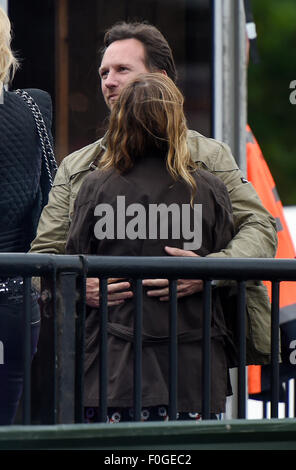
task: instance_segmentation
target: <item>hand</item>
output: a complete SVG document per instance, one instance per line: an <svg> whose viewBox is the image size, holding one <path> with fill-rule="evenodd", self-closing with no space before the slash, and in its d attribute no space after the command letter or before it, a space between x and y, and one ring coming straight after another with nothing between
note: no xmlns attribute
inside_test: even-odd
<svg viewBox="0 0 296 470"><path fill-rule="evenodd" d="M147 279L142 281L144 286L159 288L157 289L147 291L147 295L153 297L159 297L160 301L169 301L169 281L166 279ZM199 292L203 290L203 281L201 280L179 279L177 283L177 298L179 298L193 294ZM172 256L200 256L195 253L191 251L187 250L183 250L178 248L168 247L164 247L167 253Z"/></svg>
<svg viewBox="0 0 296 470"><path fill-rule="evenodd" d="M132 297L133 295L132 291L129 290L131 286L129 282L117 282L108 284L108 306L118 305L124 302L124 300ZM87 278L86 285L86 304L91 307L98 308L100 301L100 282L98 278Z"/></svg>

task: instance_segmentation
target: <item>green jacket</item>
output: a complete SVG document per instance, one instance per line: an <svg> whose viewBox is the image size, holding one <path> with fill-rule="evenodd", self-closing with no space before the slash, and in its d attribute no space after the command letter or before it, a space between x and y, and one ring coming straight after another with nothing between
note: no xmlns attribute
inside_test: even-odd
<svg viewBox="0 0 296 470"><path fill-rule="evenodd" d="M258 258L274 257L277 249L277 237L275 220L267 210L263 207L257 194L252 185L245 180L234 159L229 148L226 144L205 137L195 131L189 130L188 135L188 142L192 158L202 167L222 179L228 190L232 204L236 235L226 248L218 253L211 253L210 257L232 257L236 258L247 257ZM56 175L47 206L43 210L39 223L36 237L31 246L31 252L64 254L70 224L74 209L74 203L84 177L91 171L90 166L105 149L103 138L71 154L63 159ZM249 283L248 291L252 290L252 295L247 295L248 312L247 319L248 342L252 345L248 347L248 363L263 363L268 362L270 351L270 306L267 293L263 285L254 281ZM255 355L249 356L254 347Z"/></svg>

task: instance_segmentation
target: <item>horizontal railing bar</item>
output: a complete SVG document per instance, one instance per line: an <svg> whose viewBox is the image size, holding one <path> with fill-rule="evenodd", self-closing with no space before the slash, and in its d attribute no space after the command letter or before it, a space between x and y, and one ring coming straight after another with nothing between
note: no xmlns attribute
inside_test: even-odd
<svg viewBox="0 0 296 470"><path fill-rule="evenodd" d="M92 256L94 257L88 257L88 275L93 275L98 268L102 275L108 275L112 276L120 271L121 275L132 276L138 275L147 277L154 275L172 279L176 278L176 273L182 272L182 278L193 278L199 276L204 276L212 279L214 274L215 279L260 280L296 280L296 260L255 258L228 258L222 259L218 258L186 257L103 257Z"/></svg>
<svg viewBox="0 0 296 470"><path fill-rule="evenodd" d="M88 270L87 276L111 277L120 275L122 277L138 277L147 278L155 276L175 279L177 273L182 273L182 278L199 278L234 280L268 280L273 281L296 280L296 259L250 258L223 258L181 257L152 257L96 256L64 255L9 253L0 253L0 276L12 276L21 273L26 276L40 276L50 273L56 268L56 271L81 272L85 264L82 260L87 260Z"/></svg>
<svg viewBox="0 0 296 470"><path fill-rule="evenodd" d="M206 420L210 416L211 366L210 343L211 279L232 280L239 283L239 293L238 310L241 310L240 347L238 418L245 418L246 404L245 382L246 378L244 374L246 355L244 313L245 301L245 280L268 280L273 282L272 293L272 349L271 353L272 381L271 417L278 417L279 385L279 366L278 362L279 352L279 296L280 282L286 280L296 281L296 260L286 259L240 258L236 259L172 257L119 257L97 256L0 253L0 275L10 276L23 274L27 294L24 298L24 302L28 307L30 298L31 277L49 274L54 278L52 302L56 310L56 275L62 273L74 278L83 274L83 283L86 277L99 277L101 282L100 331L100 382L99 421L106 422L108 405L107 328L108 313L107 294L107 277L123 277L136 280L137 286L136 300L138 308L137 328L139 332L137 361L135 365L135 398L139 397L134 410L136 420L140 419L141 399L139 392L141 388L141 352L141 327L142 317L140 312L142 307L141 279L153 277L170 279L170 308L174 320L171 325L171 351L172 362L170 380L170 419L175 416L177 408L176 366L177 356L177 318L176 277L205 279L205 309L208 319L204 321L203 336L205 340L203 347L203 394L204 398L202 413ZM57 419L57 403L58 395L55 376L54 393L54 419ZM77 408L78 420L83 422L83 402ZM27 376L30 371L30 349L26 351ZM83 401L83 381L79 382L78 399ZM83 284L79 301L85 306L85 284ZM24 424L30 421L30 408L25 408ZM30 388L25 383L24 396L24 404L30 393ZM55 327L54 350L58 349L56 318ZM83 360L81 356L80 369L80 381L83 374L82 368ZM84 340L79 334L82 353ZM85 319L83 315L80 326L83 330ZM76 285L73 281L71 291L75 292ZM27 344L29 344L29 329L27 328ZM30 325L28 316L26 325Z"/></svg>

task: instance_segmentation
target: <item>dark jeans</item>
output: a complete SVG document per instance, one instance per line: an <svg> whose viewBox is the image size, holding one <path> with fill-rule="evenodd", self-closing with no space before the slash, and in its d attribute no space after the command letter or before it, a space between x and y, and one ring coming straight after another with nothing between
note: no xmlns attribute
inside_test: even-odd
<svg viewBox="0 0 296 470"><path fill-rule="evenodd" d="M24 350L24 310L21 298L15 299L10 299L5 295L0 294L0 425L7 425L12 424L15 416L21 395L23 386ZM39 307L35 295L32 299L31 334L31 343L32 359L37 349L40 325L40 314Z"/></svg>

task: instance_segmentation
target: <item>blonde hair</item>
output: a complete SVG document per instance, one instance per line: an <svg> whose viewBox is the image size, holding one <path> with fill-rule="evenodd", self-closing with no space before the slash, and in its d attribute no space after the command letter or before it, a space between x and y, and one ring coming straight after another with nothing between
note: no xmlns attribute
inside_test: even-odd
<svg viewBox="0 0 296 470"><path fill-rule="evenodd" d="M169 172L176 181L180 177L191 187L191 204L196 190L196 183L191 173L196 169L196 165L191 158L187 143L187 125L183 109L184 97L172 80L167 76L161 73L149 73L140 75L135 79L127 84L122 91L118 100L114 105L111 112L107 136L107 149L99 164L100 169L116 168L120 173L126 172L133 167L135 158L149 149L158 148L166 150L166 165Z"/></svg>
<svg viewBox="0 0 296 470"><path fill-rule="evenodd" d="M18 67L18 61L14 56L10 46L11 42L11 24L8 17L2 8L0 6L0 83L4 84L9 82L13 77L15 72Z"/></svg>

